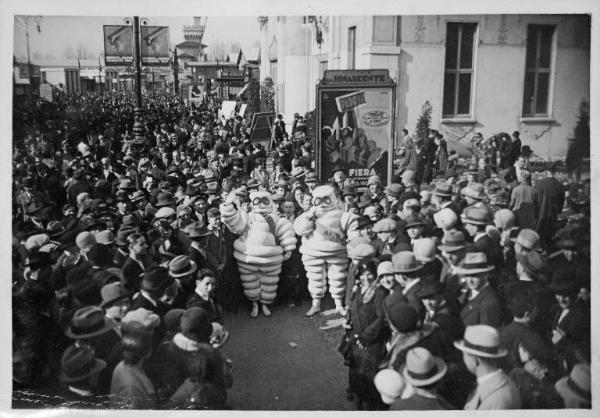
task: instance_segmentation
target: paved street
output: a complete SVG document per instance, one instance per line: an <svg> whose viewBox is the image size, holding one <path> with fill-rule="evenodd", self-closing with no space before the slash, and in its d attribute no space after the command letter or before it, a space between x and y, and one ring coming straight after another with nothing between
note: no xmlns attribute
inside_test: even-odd
<svg viewBox="0 0 600 418"><path fill-rule="evenodd" d="M340 316L330 311L309 320L303 316L309 305L307 301L300 307L277 306L273 311L273 317L252 319L245 310L236 314L226 313L225 325L230 330L231 338L222 351L234 361L234 385L229 392L229 404L233 409L250 410L349 410L351 405L345 398L345 389L347 381L347 371L336 348L342 333ZM330 300L324 307L328 309L333 305ZM295 348L289 345L295 343Z"/></svg>

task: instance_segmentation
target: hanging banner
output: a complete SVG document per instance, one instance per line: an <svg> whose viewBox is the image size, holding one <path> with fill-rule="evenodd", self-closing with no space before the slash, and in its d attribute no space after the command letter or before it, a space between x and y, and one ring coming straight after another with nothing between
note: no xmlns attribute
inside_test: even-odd
<svg viewBox="0 0 600 418"><path fill-rule="evenodd" d="M316 162L317 174L322 182L330 179L334 168L341 167L360 189L365 189L369 176L377 174L385 184L389 183L389 176L394 137L395 103L395 83L391 82L385 70L374 70L376 76L366 82L356 75L357 71L350 69L347 76L341 69L333 73L336 77L334 83L329 80L320 83L317 87L317 149ZM359 83L353 80L364 81Z"/></svg>
<svg viewBox="0 0 600 418"><path fill-rule="evenodd" d="M140 26L140 32L141 36L140 43L140 49L142 65L147 66L169 66L169 27L155 26Z"/></svg>
<svg viewBox="0 0 600 418"><path fill-rule="evenodd" d="M116 66L131 65L133 62L133 28L129 25L103 25L104 41L104 46L105 66Z"/></svg>

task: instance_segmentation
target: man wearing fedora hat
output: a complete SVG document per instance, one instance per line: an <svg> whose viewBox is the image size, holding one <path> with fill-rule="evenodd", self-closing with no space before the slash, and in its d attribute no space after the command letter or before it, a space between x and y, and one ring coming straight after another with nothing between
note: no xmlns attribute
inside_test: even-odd
<svg viewBox="0 0 600 418"><path fill-rule="evenodd" d="M424 308L420 300L417 296L419 291L424 284L421 279L420 275L423 265L417 261L414 255L411 251L400 251L392 256L392 262L395 274L395 280L397 285L387 299L390 304L402 302L408 304L418 312L421 318L424 316Z"/></svg>
<svg viewBox="0 0 600 418"><path fill-rule="evenodd" d="M574 409L574 408L583 409L588 409L592 407L591 378L591 368L589 364L579 363L574 366L568 376L562 378L556 382L555 387L556 390L563 400L565 408Z"/></svg>
<svg viewBox="0 0 600 418"><path fill-rule="evenodd" d="M521 407L521 401L519 391L517 387L498 365L498 360L506 356L507 350L501 346L498 331L489 325L473 325L466 328L463 340L454 342L454 346L463 353L463 361L469 372L477 377L477 387L468 400L464 407L465 410L486 410L517 409Z"/></svg>
<svg viewBox="0 0 600 418"><path fill-rule="evenodd" d="M144 308L162 317L171 307L164 303L161 299L165 293L166 289L173 284L174 278L169 276L169 272L167 268L163 267L153 267L143 272L141 285L138 293L133 296L132 303L130 310L135 310L139 308Z"/></svg>
<svg viewBox="0 0 600 418"><path fill-rule="evenodd" d="M455 408L436 392L436 387L439 381L446 375L447 367L443 359L433 356L427 349L420 347L416 347L409 350L406 355L406 363L402 371L402 375L405 381L413 387L414 391L413 395L407 398L402 398L398 399L390 405L390 410L451 410Z"/></svg>
<svg viewBox="0 0 600 418"><path fill-rule="evenodd" d="M472 239L472 247L474 251L483 252L486 256L488 261L497 268L501 268L504 263L503 252L499 242L491 237L486 231L486 227L491 221L490 212L485 208L466 207L461 216L462 222L466 231Z"/></svg>
<svg viewBox="0 0 600 418"><path fill-rule="evenodd" d="M468 252L460 266L455 269L457 273L465 283L468 290L466 295L467 299L466 303L463 308L460 315L464 325L467 326L483 324L498 327L502 325L503 319L503 313L501 304L497 294L489 284L488 280L490 272L494 270L494 266L488 264L487 258L485 254L481 252Z"/></svg>
<svg viewBox="0 0 600 418"><path fill-rule="evenodd" d="M92 347L86 345L80 346L72 345L63 354L61 360L61 371L60 380L63 384L61 406L73 409L106 407L108 403L108 398L99 394L97 387L97 375L106 368L107 364L104 360L96 358L94 350Z"/></svg>

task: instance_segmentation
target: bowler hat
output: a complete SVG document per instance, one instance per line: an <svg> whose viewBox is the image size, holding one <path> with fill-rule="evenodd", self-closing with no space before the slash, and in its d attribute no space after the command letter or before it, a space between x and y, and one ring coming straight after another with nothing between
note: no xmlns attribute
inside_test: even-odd
<svg viewBox="0 0 600 418"><path fill-rule="evenodd" d="M87 345L77 346L79 345L72 345L66 349L61 358L61 371L60 380L64 382L76 382L90 377L98 373L106 367L107 363L103 360L96 358L93 348Z"/></svg>
<svg viewBox="0 0 600 418"><path fill-rule="evenodd" d="M383 305L386 316L391 325L400 332L409 332L417 329L419 320L419 314L415 308L403 302L397 302L398 297L393 297L396 292L386 298Z"/></svg>
<svg viewBox="0 0 600 418"><path fill-rule="evenodd" d="M461 264L456 268L456 273L459 275L465 275L485 273L494 270L494 266L489 264L485 253L481 252L468 252L465 257Z"/></svg>
<svg viewBox="0 0 600 418"><path fill-rule="evenodd" d="M170 261L168 266L169 268L169 275L172 277L181 277L189 275L197 271L197 264L186 255L179 255Z"/></svg>
<svg viewBox="0 0 600 418"><path fill-rule="evenodd" d="M101 308L97 306L86 306L75 311L70 324L65 333L66 336L74 339L89 338L106 333L114 329L112 323L105 315L105 311Z"/></svg>
<svg viewBox="0 0 600 418"><path fill-rule="evenodd" d="M551 290L556 294L563 295L574 294L579 291L580 285L579 281L575 277L570 277L566 274L559 274L554 277L550 285Z"/></svg>
<svg viewBox="0 0 600 418"><path fill-rule="evenodd" d="M76 238L76 243L77 247L81 250L89 250L96 242L94 235L90 232L86 231L83 231L78 234Z"/></svg>
<svg viewBox="0 0 600 418"><path fill-rule="evenodd" d="M457 341L454 342L454 346L461 351L480 357L491 358L498 358L506 356L507 352L506 348L501 347L500 342L499 334L497 330L491 326L481 324L483 325L476 325L468 326L465 331L463 340Z"/></svg>
<svg viewBox="0 0 600 418"><path fill-rule="evenodd" d="M213 330L209 314L204 309L197 307L190 307L182 314L180 325L182 334L191 339L198 342L208 342Z"/></svg>
<svg viewBox="0 0 600 418"><path fill-rule="evenodd" d="M433 356L427 349L420 347L416 347L409 350L406 355L406 363L402 373L406 381L414 387L426 386L434 383L441 379L447 372L447 367L445 363L441 358Z"/></svg>
<svg viewBox="0 0 600 418"><path fill-rule="evenodd" d="M355 187L351 185L344 185L343 189L342 187L341 195L342 197L348 195L356 196L357 193Z"/></svg>
<svg viewBox="0 0 600 418"><path fill-rule="evenodd" d="M417 271L423 268L423 265L417 261L412 251L400 251L392 256L392 261L395 273L408 273Z"/></svg>
<svg viewBox="0 0 600 418"><path fill-rule="evenodd" d="M168 287L174 280L169 276L169 272L167 268L163 267L154 267L144 272L141 287L142 290L151 291L156 291L164 289Z"/></svg>

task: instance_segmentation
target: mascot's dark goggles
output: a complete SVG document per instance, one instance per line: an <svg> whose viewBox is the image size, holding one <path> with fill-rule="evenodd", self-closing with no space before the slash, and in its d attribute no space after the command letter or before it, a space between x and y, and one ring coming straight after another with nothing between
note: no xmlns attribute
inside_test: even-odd
<svg viewBox="0 0 600 418"><path fill-rule="evenodd" d="M257 197L252 201L253 205L257 205L261 204L268 205L270 204L270 202L269 198L265 196L266 197Z"/></svg>
<svg viewBox="0 0 600 418"><path fill-rule="evenodd" d="M313 204L316 205L321 205L319 204L324 203L327 205L331 204L331 198L327 196L326 197L320 198L318 197L313 200Z"/></svg>

